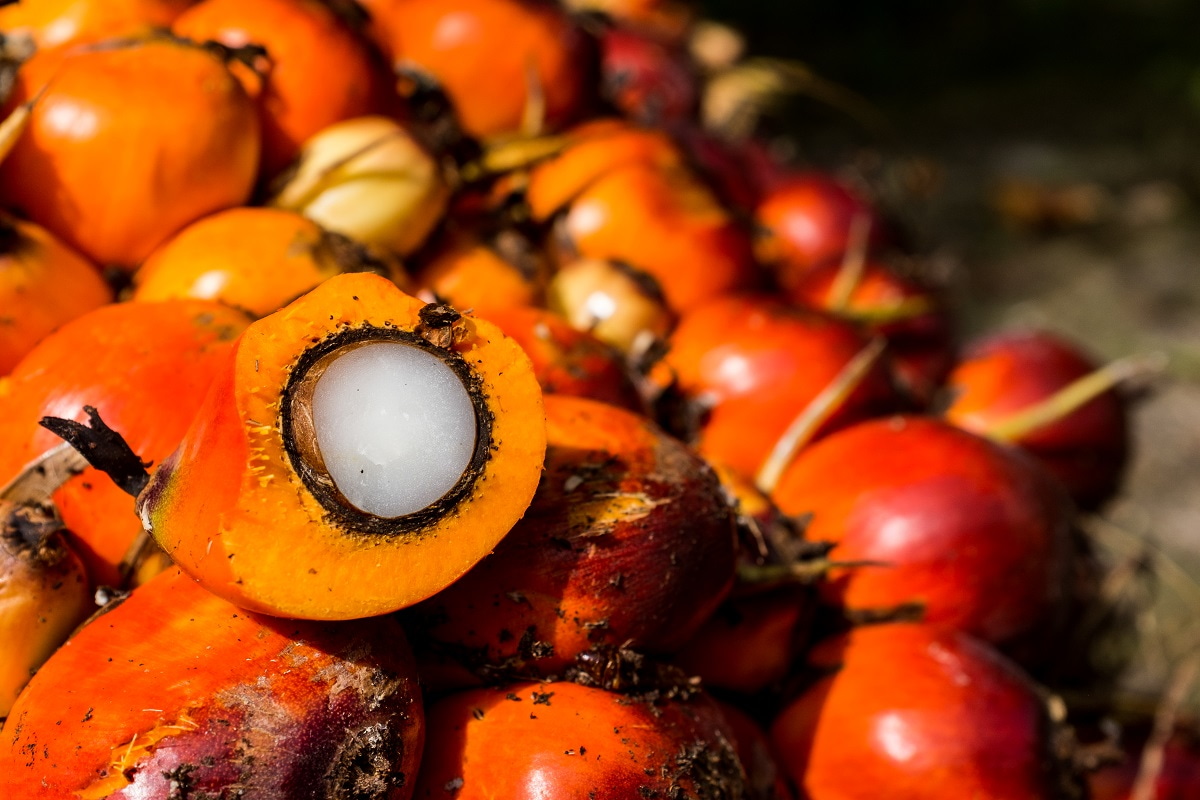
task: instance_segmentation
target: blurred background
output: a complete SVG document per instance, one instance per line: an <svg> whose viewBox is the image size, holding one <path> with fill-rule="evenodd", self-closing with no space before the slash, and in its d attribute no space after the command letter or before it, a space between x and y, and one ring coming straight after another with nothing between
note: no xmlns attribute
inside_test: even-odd
<svg viewBox="0 0 1200 800"><path fill-rule="evenodd" d="M1200 650L1200 53L1200 4L1183 0L946 0L901 4L886 0L762 0L752 3L712 0L702 5L707 15L745 31L749 54L798 60L816 76L809 95L791 99L765 120L799 160L868 182L907 229L915 246L956 299L964 337L999 327L1038 326L1068 334L1105 361L1137 352L1165 352L1170 366L1135 405L1135 452L1124 495L1086 524L1112 564L1134 579L1114 579L1105 590L1134 609L1138 635L1125 654L1134 660L1124 684L1133 693L1160 691L1184 655ZM1200 715L1200 692L1193 687L1190 711Z"/></svg>

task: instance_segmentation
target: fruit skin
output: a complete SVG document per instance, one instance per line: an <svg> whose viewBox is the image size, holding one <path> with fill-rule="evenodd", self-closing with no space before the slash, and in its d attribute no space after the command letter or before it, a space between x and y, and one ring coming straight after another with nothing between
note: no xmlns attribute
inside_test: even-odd
<svg viewBox="0 0 1200 800"><path fill-rule="evenodd" d="M949 422L976 433L987 436L991 427L1045 398L1098 368L1096 364L1073 343L1048 332L1016 331L990 335L968 345L964 356L947 379L947 391L952 400L944 415ZM1061 481L1080 508L1096 508L1117 492L1129 452L1128 416L1123 398L1112 388L1059 419L1021 437L1014 443L1030 454Z"/></svg>
<svg viewBox="0 0 1200 800"><path fill-rule="evenodd" d="M9 373L36 344L58 327L87 312L113 301L112 292L95 266L40 226L0 214L0 308L4 309L0 318L0 376Z"/></svg>
<svg viewBox="0 0 1200 800"><path fill-rule="evenodd" d="M160 243L184 226L206 214L247 202L253 187L259 161L259 125L252 101L218 56L199 47L166 38L149 38L111 47L74 50L67 54L38 53L20 69L9 108L32 99L44 86L45 92L32 110L30 124L0 168L0 201L41 224L98 264L132 270Z"/></svg>
<svg viewBox="0 0 1200 800"><path fill-rule="evenodd" d="M705 412L697 438L698 449L707 458L728 467L746 479L753 479L781 435L796 418L867 344L867 339L852 325L816 311L794 306L767 295L729 295L705 304L682 316L672 336L664 363L677 382L677 389ZM877 364L818 432L819 436L864 418L895 409L897 400L884 368Z"/></svg>
<svg viewBox="0 0 1200 800"><path fill-rule="evenodd" d="M823 642L808 657L814 668L830 671L785 708L772 725L771 738L785 770L808 800L874 800L881 797L919 800L1050 800L1060 797L1050 762L1049 726L1042 702L1031 681L1012 664L990 648L962 634L917 625L893 624L857 628L843 637Z"/></svg>
<svg viewBox="0 0 1200 800"><path fill-rule="evenodd" d="M651 124L662 124L694 120L699 105L700 83L696 69L684 47L633 28L614 26L604 31L600 37L602 84L602 94L626 116Z"/></svg>
<svg viewBox="0 0 1200 800"><path fill-rule="evenodd" d="M754 213L761 234L755 245L759 260L774 271L779 284L787 291L810 270L829 260L839 260L851 245L851 230L857 217L868 225L868 244L878 244L886 238L878 216L869 204L831 176L822 173L813 172L795 174L772 185Z"/></svg>
<svg viewBox="0 0 1200 800"><path fill-rule="evenodd" d="M573 328L556 313L537 308L510 308L484 311L481 315L501 328L504 333L515 340L531 359L537 378L545 393L589 398L638 413L643 413L645 405L619 353L590 334Z"/></svg>
<svg viewBox="0 0 1200 800"><path fill-rule="evenodd" d="M833 435L802 452L784 474L772 497L786 514L812 514L805 538L837 544L829 558L844 561L875 561L884 563L834 570L820 587L823 598L852 612L885 612L909 604L920 604L925 622L962 630L996 643L1009 641L1051 618L1060 607L1069 561L1069 504L1053 480L1025 455L931 418L901 416L864 422Z"/></svg>
<svg viewBox="0 0 1200 800"><path fill-rule="evenodd" d="M11 800L75 797L91 800L110 798L237 796L252 800L287 800L320 796L408 800L424 741L423 712L412 658L400 626L388 618L328 626L274 619L246 613L210 594L175 569L157 577L84 628L40 670L16 704L0 743L0 787Z"/></svg>
<svg viewBox="0 0 1200 800"><path fill-rule="evenodd" d="M535 0L364 0L362 4L372 16L371 36L395 65L432 78L450 98L462 129L470 136L485 139L523 131L533 83L544 96L544 130L557 129L573 120L591 99L586 90L592 84L593 56L589 42L557 4Z"/></svg>
<svg viewBox="0 0 1200 800"><path fill-rule="evenodd" d="M243 313L208 300L180 300L152 303L105 305L65 325L35 347L0 387L0 484L14 477L29 462L62 441L37 423L45 415L85 421L84 405L94 406L109 426L122 434L138 457L157 465L177 446L196 413L215 375L232 350L233 342L251 320ZM102 473L90 468L66 483L54 496L75 547L95 584L117 586L122 582L116 567L141 528L130 497Z"/></svg>
<svg viewBox="0 0 1200 800"><path fill-rule="evenodd" d="M380 258L350 241L329 235L316 223L296 213L279 209L240 207L212 214L190 225L154 251L135 275L134 300L151 301L189 297L216 300L259 317L272 313L341 271L378 270L398 283L407 280L398 260Z"/></svg>
<svg viewBox="0 0 1200 800"><path fill-rule="evenodd" d="M935 292L915 278L900 274L888 261L872 257L864 263L861 277L839 308L839 279L845 268L840 260L824 263L799 278L789 294L793 300L859 324L869 333L881 336L888 341L887 361L898 385L922 407L928 407L953 367L956 355L956 346L949 311Z"/></svg>
<svg viewBox="0 0 1200 800"><path fill-rule="evenodd" d="M1193 736L1180 732L1167 741L1163 750L1163 763L1154 791L1151 796L1152 800L1190 800L1200 794L1200 745ZM1131 793L1140 765L1140 747L1132 747L1125 743L1126 757L1122 763L1104 767L1088 775L1087 779L1091 800L1131 800Z"/></svg>
<svg viewBox="0 0 1200 800"><path fill-rule="evenodd" d="M350 619L387 613L423 600L459 578L494 547L525 510L536 489L546 444L541 394L528 359L518 346L488 322L464 316L428 335L446 334L446 341L429 344L446 361L462 358L485 404L480 416L490 422L490 436L477 438L475 463L462 494L431 510L385 521L320 496L318 469L298 455L299 421L285 437L291 376L310 350L375 339L422 338L424 304L377 275L345 274L330 279L289 306L253 324L228 355L180 447L157 469L136 503L145 527L172 559L209 589L239 606L269 614L310 619ZM290 418L304 420L302 408Z"/></svg>
<svg viewBox="0 0 1200 800"><path fill-rule="evenodd" d="M33 36L40 50L45 50L69 43L78 43L146 34L154 28L167 26L197 0L38 0L34 2L26 0L0 8L0 29L6 33L27 32Z"/></svg>
<svg viewBox="0 0 1200 800"><path fill-rule="evenodd" d="M545 797L626 799L669 797L681 800L743 800L746 796L745 776L732 744L733 737L714 702L700 694L687 699L644 700L571 683L526 683L497 688L479 689L448 696L428 708L428 749L414 797L425 798L532 800Z"/></svg>
<svg viewBox="0 0 1200 800"><path fill-rule="evenodd" d="M235 49L252 43L266 48L268 67L257 101L263 138L261 173L269 179L298 156L303 141L337 121L385 111L390 80L386 67L366 41L345 25L328 5L312 0L203 0L176 19L172 27L176 34L199 42L213 40Z"/></svg>
<svg viewBox="0 0 1200 800"><path fill-rule="evenodd" d="M733 581L735 539L732 512L713 473L696 455L640 416L604 404L568 396L546 395L548 445L543 479L527 512L490 555L459 581L412 611L417 623L434 648L465 655L461 660L480 675L498 674L559 675L577 656L597 648L627 646L639 651L670 652L684 644L727 593Z"/></svg>
<svg viewBox="0 0 1200 800"><path fill-rule="evenodd" d="M95 608L86 571L82 561L59 532L31 541L22 535L9 513L16 510L10 503L0 501L0 587L0 641L4 641L4 649L0 653L0 720L7 717L18 693L37 670Z"/></svg>

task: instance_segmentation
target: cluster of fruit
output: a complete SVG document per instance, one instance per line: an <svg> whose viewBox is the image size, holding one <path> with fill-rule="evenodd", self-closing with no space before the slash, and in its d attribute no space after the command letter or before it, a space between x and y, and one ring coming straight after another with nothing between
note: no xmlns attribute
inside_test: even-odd
<svg viewBox="0 0 1200 800"><path fill-rule="evenodd" d="M746 130L737 36L662 0L21 0L0 7L0 81L7 117L0 129L0 590L0 794L7 798L385 798L772 799L1085 797L1096 752L1046 686L1063 677L1063 644L1095 600L1096 566L1072 520L1116 492L1127 450L1126 409L1117 384L1147 367L1135 358L1097 369L1074 345L1043 333L1000 334L960 348L946 306L865 195L825 174L786 167ZM1179 738L1149 774L1165 799L1197 791L1197 752ZM1127 764L1090 780L1096 800L1128 797L1137 771Z"/></svg>

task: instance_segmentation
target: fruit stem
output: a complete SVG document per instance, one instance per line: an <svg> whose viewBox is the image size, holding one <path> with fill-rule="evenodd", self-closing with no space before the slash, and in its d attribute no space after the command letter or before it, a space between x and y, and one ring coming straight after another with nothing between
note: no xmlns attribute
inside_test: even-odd
<svg viewBox="0 0 1200 800"><path fill-rule="evenodd" d="M34 107L46 90L44 86L34 97L16 107L0 124L0 163L4 160L9 154L22 134L28 126Z"/></svg>
<svg viewBox="0 0 1200 800"><path fill-rule="evenodd" d="M848 245L837 274L829 292L830 310L839 316L845 313L855 290L859 287L864 276L871 223L870 216L858 212L852 219L848 233Z"/></svg>
<svg viewBox="0 0 1200 800"><path fill-rule="evenodd" d="M1200 652L1195 652L1176 665L1162 700L1156 711L1151 735L1143 751L1137 775L1130 793L1130 800L1154 800L1158 795L1157 783L1164 765L1164 750L1175 730L1179 709L1200 673Z"/></svg>
<svg viewBox="0 0 1200 800"><path fill-rule="evenodd" d="M88 418L88 424L56 417L43 417L39 423L80 452L90 465L104 472L124 491L136 498L149 481L148 463L142 462L120 434L108 427L94 407L85 405L83 409Z"/></svg>
<svg viewBox="0 0 1200 800"><path fill-rule="evenodd" d="M556 155L563 150L567 143L566 136L544 136L536 138L523 138L501 142L488 147L477 161L471 162L463 166L460 171L461 179L466 183L474 182L489 176L513 171L527 167L534 163Z"/></svg>
<svg viewBox="0 0 1200 800"><path fill-rule="evenodd" d="M69 444L64 442L45 452L23 467L16 477L0 488L0 501L21 505L39 504L45 501L66 482L86 469L88 464L85 458Z"/></svg>
<svg viewBox="0 0 1200 800"><path fill-rule="evenodd" d="M819 429L860 385L883 352L886 344L883 338L875 338L849 361L832 381L797 416L776 443L755 477L755 484L760 491L770 495L777 486L784 472L801 449L808 444Z"/></svg>
<svg viewBox="0 0 1200 800"><path fill-rule="evenodd" d="M1046 398L998 422L985 431L985 435L996 441L1010 443L1018 441L1039 429L1063 418L1096 397L1118 385L1134 379L1142 379L1162 373L1168 360L1163 352L1135 355L1120 359L1080 378Z"/></svg>
<svg viewBox="0 0 1200 800"><path fill-rule="evenodd" d="M832 569L849 569L865 567L887 567L892 565L888 562L865 560L840 561L823 558L780 564L755 565L751 564L739 564L737 568L737 581L738 585L771 586L799 583L805 585L811 584L823 577Z"/></svg>

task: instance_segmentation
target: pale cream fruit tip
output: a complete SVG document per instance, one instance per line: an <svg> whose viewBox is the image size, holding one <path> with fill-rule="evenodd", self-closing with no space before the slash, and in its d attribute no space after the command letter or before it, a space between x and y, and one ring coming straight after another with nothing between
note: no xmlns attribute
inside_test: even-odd
<svg viewBox="0 0 1200 800"><path fill-rule="evenodd" d="M313 391L312 406L314 432L327 473L346 500L361 511L383 518L394 518L416 512L437 501L454 487L471 463L477 435L476 411L467 390L456 373L435 355L407 344L387 342L365 345L336 358L321 375Z"/></svg>

